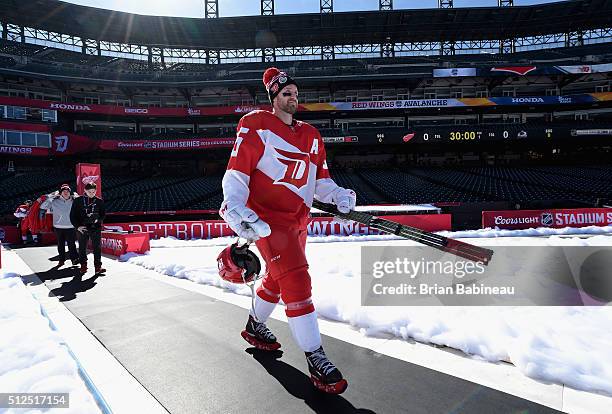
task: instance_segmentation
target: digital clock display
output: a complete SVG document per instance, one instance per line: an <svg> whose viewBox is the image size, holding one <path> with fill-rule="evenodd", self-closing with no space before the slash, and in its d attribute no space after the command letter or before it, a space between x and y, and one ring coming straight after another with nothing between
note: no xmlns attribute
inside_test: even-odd
<svg viewBox="0 0 612 414"><path fill-rule="evenodd" d="M482 131L450 131L448 138L451 141L475 141L481 139Z"/></svg>
<svg viewBox="0 0 612 414"><path fill-rule="evenodd" d="M492 126L474 129L475 128L468 129L443 127L435 128L419 128L408 133L403 136L403 142L409 142L431 143L474 142L518 140L536 138L544 138L551 139L553 136L552 128L540 129L533 128L529 129L522 125L506 125L502 127Z"/></svg>

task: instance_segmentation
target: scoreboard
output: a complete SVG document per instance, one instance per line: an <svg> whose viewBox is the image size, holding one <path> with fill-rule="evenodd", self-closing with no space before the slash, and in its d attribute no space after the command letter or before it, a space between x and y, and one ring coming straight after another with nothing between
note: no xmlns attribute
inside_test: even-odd
<svg viewBox="0 0 612 414"><path fill-rule="evenodd" d="M328 145L338 144L347 145L402 144L442 144L450 146L461 145L461 143L492 142L548 141L571 140L594 138L612 138L612 127L605 125L592 126L587 123L583 126L572 124L543 124L539 125L511 124L487 125L427 126L419 126L404 128L366 128L351 130L351 135L325 136L322 140Z"/></svg>
<svg viewBox="0 0 612 414"><path fill-rule="evenodd" d="M447 127L420 127L409 130L402 138L403 142L420 143L450 143L496 141L523 140L530 139L551 139L555 138L555 127L529 127L520 124L514 125L505 125L477 126L471 127L467 126Z"/></svg>

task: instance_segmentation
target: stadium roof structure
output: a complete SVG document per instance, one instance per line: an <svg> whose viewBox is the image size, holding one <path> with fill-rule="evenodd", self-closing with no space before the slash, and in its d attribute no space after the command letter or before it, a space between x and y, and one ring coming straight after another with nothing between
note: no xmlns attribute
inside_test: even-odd
<svg viewBox="0 0 612 414"><path fill-rule="evenodd" d="M278 48L364 44L477 41L495 39L512 39L558 33L578 33L582 31L610 27L612 20L612 0L577 0L527 6L404 10L319 13L218 18L194 18L146 16L82 6L55 0L1 0L0 5L0 17L6 33L7 25L32 28L76 37L84 39L167 48L224 49Z"/></svg>

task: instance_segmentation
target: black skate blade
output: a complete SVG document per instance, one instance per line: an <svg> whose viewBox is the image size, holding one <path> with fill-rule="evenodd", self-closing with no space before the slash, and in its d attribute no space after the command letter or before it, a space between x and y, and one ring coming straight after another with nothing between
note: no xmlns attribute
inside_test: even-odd
<svg viewBox="0 0 612 414"><path fill-rule="evenodd" d="M348 383L345 378L335 383L326 384L322 382L313 376L311 375L310 379L315 387L319 390L326 393L333 394L341 394L348 388Z"/></svg>
<svg viewBox="0 0 612 414"><path fill-rule="evenodd" d="M258 349L266 351L274 351L278 350L281 346L280 342L268 343L264 342L257 339L252 336L245 330L241 331L241 335L249 344Z"/></svg>

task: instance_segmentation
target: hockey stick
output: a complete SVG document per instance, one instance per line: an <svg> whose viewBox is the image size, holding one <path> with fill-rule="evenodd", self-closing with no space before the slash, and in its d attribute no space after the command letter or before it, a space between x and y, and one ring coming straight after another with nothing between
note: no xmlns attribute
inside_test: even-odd
<svg viewBox="0 0 612 414"><path fill-rule="evenodd" d="M338 211L336 206L332 204L323 203L317 200L313 200L313 207L341 218L350 220L367 225L371 228L378 230L384 233L396 235L461 257L487 265L491 259L493 254L492 250L473 245L425 231L389 220L383 219L364 212L359 212L352 210L347 213L342 213Z"/></svg>

